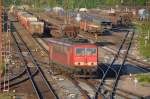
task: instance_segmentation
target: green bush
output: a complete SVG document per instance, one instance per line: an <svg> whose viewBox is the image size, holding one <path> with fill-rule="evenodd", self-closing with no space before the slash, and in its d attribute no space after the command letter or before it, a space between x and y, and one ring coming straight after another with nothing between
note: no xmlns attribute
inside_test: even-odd
<svg viewBox="0 0 150 99"><path fill-rule="evenodd" d="M144 83L150 83L150 75L148 74L141 74L136 76L139 82Z"/></svg>
<svg viewBox="0 0 150 99"><path fill-rule="evenodd" d="M138 35L138 40L139 50L142 55L146 58L150 58L150 37L149 40L147 40L147 44L145 47L145 37L148 36L148 30L150 33L150 23L148 22L138 22L140 23L136 24L136 29L137 29L139 34Z"/></svg>
<svg viewBox="0 0 150 99"><path fill-rule="evenodd" d="M80 9L81 7L94 8L106 5L109 6L113 6L117 4L121 4L121 0L68 0L69 2L69 8L77 8L79 5ZM25 4L30 5L34 5L39 8L40 7L44 6L46 5L51 7L56 6L62 6L64 5L64 1L66 0L16 0L16 3L14 4L19 5ZM123 5L132 6L133 4L139 6L139 5L141 6L145 5L146 0L123 0ZM11 5L15 2L12 0L3 0L6 7L7 6Z"/></svg>

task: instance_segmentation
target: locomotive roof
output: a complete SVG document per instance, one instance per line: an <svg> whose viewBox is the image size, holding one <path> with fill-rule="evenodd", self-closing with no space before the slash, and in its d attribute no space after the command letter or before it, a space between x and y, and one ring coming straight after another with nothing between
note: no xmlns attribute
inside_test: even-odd
<svg viewBox="0 0 150 99"><path fill-rule="evenodd" d="M25 18L32 17L32 15L27 13L24 13L20 15L23 17L27 17Z"/></svg>
<svg viewBox="0 0 150 99"><path fill-rule="evenodd" d="M37 24L44 25L44 22L36 21L31 21L30 24Z"/></svg>
<svg viewBox="0 0 150 99"><path fill-rule="evenodd" d="M71 46L77 44L89 44L90 42L86 39L80 39L82 38L74 39L65 38L61 39L55 39L51 38L46 40L49 42L56 43L61 45L62 44L67 46Z"/></svg>

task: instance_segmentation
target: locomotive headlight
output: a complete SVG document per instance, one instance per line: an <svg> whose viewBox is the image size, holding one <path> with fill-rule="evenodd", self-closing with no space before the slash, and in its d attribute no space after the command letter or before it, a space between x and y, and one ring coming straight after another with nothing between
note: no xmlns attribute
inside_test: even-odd
<svg viewBox="0 0 150 99"><path fill-rule="evenodd" d="M78 62L78 65L80 65L80 62Z"/></svg>
<svg viewBox="0 0 150 99"><path fill-rule="evenodd" d="M89 67L90 66L97 65L97 62L88 62Z"/></svg>
<svg viewBox="0 0 150 99"><path fill-rule="evenodd" d="M81 65L81 63L80 62L76 62L73 64L77 65Z"/></svg>
<svg viewBox="0 0 150 99"><path fill-rule="evenodd" d="M75 62L74 64L78 66L84 65L84 62Z"/></svg>

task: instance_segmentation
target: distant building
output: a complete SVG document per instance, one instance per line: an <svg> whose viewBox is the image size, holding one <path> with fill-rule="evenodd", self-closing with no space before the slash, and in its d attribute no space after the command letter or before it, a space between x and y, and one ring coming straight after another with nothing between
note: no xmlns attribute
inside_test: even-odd
<svg viewBox="0 0 150 99"><path fill-rule="evenodd" d="M148 10L147 10L143 8L139 9L138 12L139 18L141 21L144 20L149 17L149 13Z"/></svg>
<svg viewBox="0 0 150 99"><path fill-rule="evenodd" d="M79 11L82 12L87 12L89 10L86 8L80 8Z"/></svg>
<svg viewBox="0 0 150 99"><path fill-rule="evenodd" d="M53 10L55 12L61 12L62 11L63 13L64 9L60 7L54 7Z"/></svg>

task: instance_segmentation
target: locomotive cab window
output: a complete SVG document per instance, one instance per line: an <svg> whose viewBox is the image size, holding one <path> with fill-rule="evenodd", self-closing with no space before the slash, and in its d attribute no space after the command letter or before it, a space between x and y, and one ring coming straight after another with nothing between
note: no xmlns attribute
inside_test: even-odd
<svg viewBox="0 0 150 99"><path fill-rule="evenodd" d="M79 56L84 56L85 54L85 49L83 48L76 48L76 55Z"/></svg>
<svg viewBox="0 0 150 99"><path fill-rule="evenodd" d="M86 51L86 55L96 55L96 48L87 48Z"/></svg>

